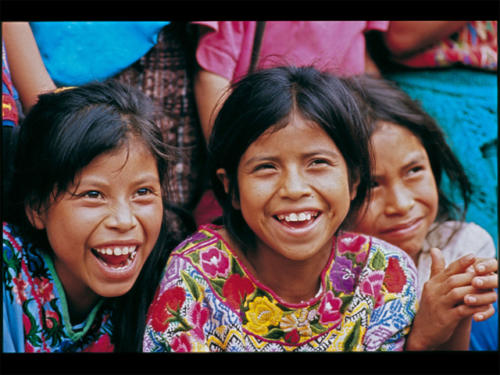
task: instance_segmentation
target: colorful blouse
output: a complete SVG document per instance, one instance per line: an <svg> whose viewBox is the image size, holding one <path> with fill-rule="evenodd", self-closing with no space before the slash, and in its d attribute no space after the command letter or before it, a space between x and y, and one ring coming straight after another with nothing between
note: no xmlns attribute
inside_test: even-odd
<svg viewBox="0 0 500 375"><path fill-rule="evenodd" d="M2 264L3 286L3 352L112 352L114 347L111 341L111 332L110 311L102 301L96 305L87 318L82 322L76 325L71 325L69 318L67 302L62 285L57 276L50 255L28 243L24 242L19 236L14 227L3 222L3 260Z"/></svg>
<svg viewBox="0 0 500 375"><path fill-rule="evenodd" d="M19 116L16 104L16 99L18 98L18 94L13 85L11 80L11 76L7 60L6 51L5 46L2 40L2 126L14 126L18 124L18 118Z"/></svg>
<svg viewBox="0 0 500 375"><path fill-rule="evenodd" d="M497 71L497 65L498 44L497 35L497 21L470 21L463 28L449 37L420 53L407 59L395 60L404 65L417 68L430 67L442 67L451 66L457 64L488 70Z"/></svg>
<svg viewBox="0 0 500 375"><path fill-rule="evenodd" d="M172 351L177 352L220 351L250 352L257 351L379 351L401 350L417 309L417 291L416 269L411 259L399 249L378 239L354 233L343 233L334 240L330 258L322 273L320 292L312 300L298 304L287 303L269 288L257 281L241 262L217 231L220 227L206 224L174 250L167 264L161 283L148 313L143 349L148 352Z"/></svg>

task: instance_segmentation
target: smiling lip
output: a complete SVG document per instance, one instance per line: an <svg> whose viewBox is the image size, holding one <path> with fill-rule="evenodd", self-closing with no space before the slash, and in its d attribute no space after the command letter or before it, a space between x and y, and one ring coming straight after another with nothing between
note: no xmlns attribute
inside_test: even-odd
<svg viewBox="0 0 500 375"><path fill-rule="evenodd" d="M397 225L380 231L379 233L386 236L397 237L406 236L414 233L420 226L424 218L420 217L409 222Z"/></svg>
<svg viewBox="0 0 500 375"><path fill-rule="evenodd" d="M312 229L316 224L318 219L321 215L321 211L316 209L306 208L304 209L295 209L293 210L281 211L272 216L275 220L275 221L279 226L280 230L284 230L286 232L291 235L298 235L302 236ZM296 220L301 213L308 214L309 219ZM284 219L285 216L289 216L296 213L294 221L288 221Z"/></svg>

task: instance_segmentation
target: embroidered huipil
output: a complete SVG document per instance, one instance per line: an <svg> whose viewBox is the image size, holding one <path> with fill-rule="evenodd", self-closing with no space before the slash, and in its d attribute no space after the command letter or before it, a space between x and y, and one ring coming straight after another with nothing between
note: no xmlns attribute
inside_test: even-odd
<svg viewBox="0 0 500 375"><path fill-rule="evenodd" d="M2 264L3 286L3 352L76 352L80 351L97 352L111 352L114 348L111 342L111 330L110 312L102 302L98 303L83 322L72 326L69 319L68 309L63 288L57 276L52 260L48 254L21 239L16 232L15 227L3 222L3 260Z"/></svg>
<svg viewBox="0 0 500 375"><path fill-rule="evenodd" d="M354 233L343 233L333 240L332 254L322 273L322 283L319 294L307 303L295 304L285 302L271 290L257 281L247 270L216 230L220 228L213 225L205 225L173 251L148 314L143 349L148 352L169 351L179 352L198 351L350 351L401 350L417 309L416 271L413 262L403 251L381 240Z"/></svg>

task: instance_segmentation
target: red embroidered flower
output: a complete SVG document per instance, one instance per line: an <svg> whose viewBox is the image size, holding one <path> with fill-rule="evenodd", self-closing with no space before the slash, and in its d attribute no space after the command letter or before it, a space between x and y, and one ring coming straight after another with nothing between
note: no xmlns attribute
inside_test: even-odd
<svg viewBox="0 0 500 375"><path fill-rule="evenodd" d="M52 329L53 327L59 323L59 317L57 313L53 311L49 310L47 310L45 314L45 324L48 329Z"/></svg>
<svg viewBox="0 0 500 375"><path fill-rule="evenodd" d="M209 312L207 308L202 307L200 302L196 302L192 307L190 314L190 318L191 322L194 326L192 331L200 340L204 340L204 334L203 327L208 320Z"/></svg>
<svg viewBox="0 0 500 375"><path fill-rule="evenodd" d="M177 286L165 291L159 298L154 301L150 308L149 315L152 327L156 331L163 332L169 325L168 319L172 317L172 314L167 309L178 311L185 301L185 290L178 286Z"/></svg>
<svg viewBox="0 0 500 375"><path fill-rule="evenodd" d="M37 287L38 294L41 298L43 304L50 301L55 298L53 292L53 285L47 278L43 277L41 278L35 278L34 281Z"/></svg>
<svg viewBox="0 0 500 375"><path fill-rule="evenodd" d="M214 247L211 247L201 252L200 257L200 262L202 266L204 271L211 277L215 277L218 275L223 276L227 276L229 269L229 260L227 256L223 252L218 249Z"/></svg>
<svg viewBox="0 0 500 375"><path fill-rule="evenodd" d="M341 319L340 308L342 305L342 300L334 295L332 291L328 291L325 296L321 302L318 312L320 316L320 323L324 324L327 323L334 323L333 326L336 327L340 323Z"/></svg>
<svg viewBox="0 0 500 375"><path fill-rule="evenodd" d="M35 352L35 348L27 341L26 340L25 345L24 352L27 353L33 353Z"/></svg>
<svg viewBox="0 0 500 375"><path fill-rule="evenodd" d="M32 327L31 322L29 318L26 314L23 314L22 317L25 334L25 336L28 336Z"/></svg>
<svg viewBox="0 0 500 375"><path fill-rule="evenodd" d="M367 277L362 281L361 286L361 290L364 294L372 296L376 298L380 294L380 290L384 279L384 272L380 271L374 271Z"/></svg>
<svg viewBox="0 0 500 375"><path fill-rule="evenodd" d="M294 344L298 343L300 339L300 336L296 328L286 334L284 339L287 343Z"/></svg>
<svg viewBox="0 0 500 375"><path fill-rule="evenodd" d="M113 352L114 350L114 345L111 343L110 338L108 334L104 334L106 335L101 336L98 341L93 343L86 348L81 351L85 352Z"/></svg>
<svg viewBox="0 0 500 375"><path fill-rule="evenodd" d="M338 249L341 254L346 252L357 253L361 249L363 244L367 241L367 238L361 235L356 234L352 233L345 233L340 239L338 243Z"/></svg>
<svg viewBox="0 0 500 375"><path fill-rule="evenodd" d="M250 294L254 291L255 287L249 279L245 277L242 277L238 274L232 274L227 280L224 284L223 289L223 295L226 299L226 301L233 309L238 310L240 307L241 303L246 297L246 295Z"/></svg>
<svg viewBox="0 0 500 375"><path fill-rule="evenodd" d="M386 274L384 279L384 283L388 291L392 293L397 293L401 292L403 288L406 283L406 277L402 268L401 267L397 258L390 258L389 261L388 266L386 270Z"/></svg>
<svg viewBox="0 0 500 375"><path fill-rule="evenodd" d="M13 289L16 299L17 304L22 304L27 298L26 293L26 289L28 285L28 283L21 278L17 278L15 276L12 280L14 284Z"/></svg>
<svg viewBox="0 0 500 375"><path fill-rule="evenodd" d="M181 334L173 338L173 339L170 345L173 351L176 352L191 352L191 344L189 340L188 335L185 333L181 333Z"/></svg>

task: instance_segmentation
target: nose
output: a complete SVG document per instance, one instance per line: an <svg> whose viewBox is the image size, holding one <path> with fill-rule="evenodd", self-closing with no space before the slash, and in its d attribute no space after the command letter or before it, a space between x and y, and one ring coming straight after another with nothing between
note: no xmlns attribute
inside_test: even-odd
<svg viewBox="0 0 500 375"><path fill-rule="evenodd" d="M300 171L295 170L291 170L284 173L282 177L281 184L279 191L280 198L287 198L295 200L299 199L305 196L310 196L312 192L310 184L306 178L306 177L301 174Z"/></svg>
<svg viewBox="0 0 500 375"><path fill-rule="evenodd" d="M124 232L129 230L135 227L137 223L136 218L130 205L128 202L123 202L114 202L111 208L111 211L106 221L106 225L110 228Z"/></svg>
<svg viewBox="0 0 500 375"><path fill-rule="evenodd" d="M387 215L405 215L412 209L415 204L414 198L410 190L404 186L399 184L392 187L388 192L386 199L386 204L385 211Z"/></svg>

